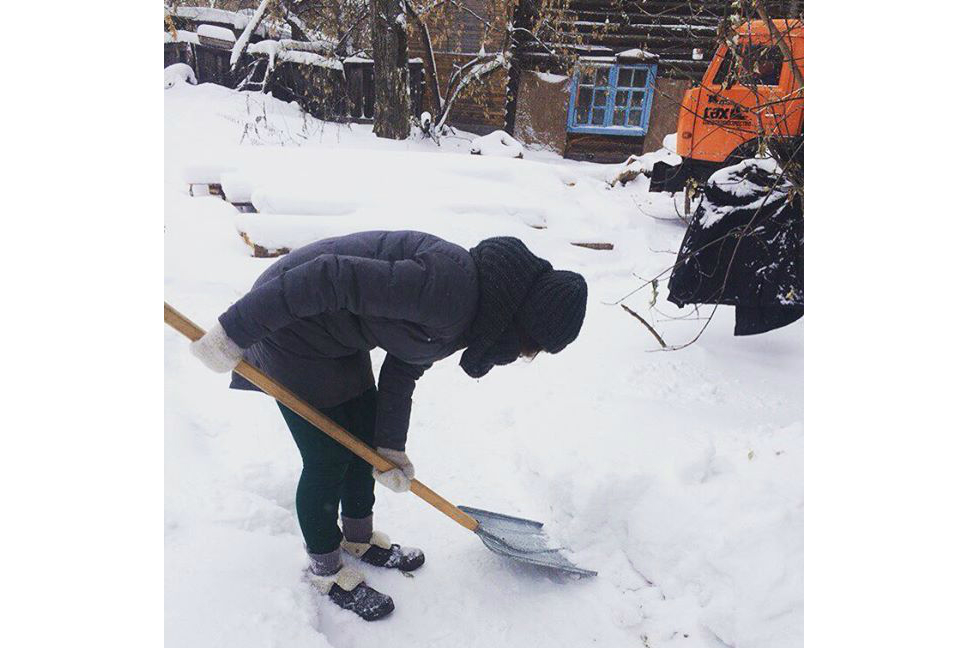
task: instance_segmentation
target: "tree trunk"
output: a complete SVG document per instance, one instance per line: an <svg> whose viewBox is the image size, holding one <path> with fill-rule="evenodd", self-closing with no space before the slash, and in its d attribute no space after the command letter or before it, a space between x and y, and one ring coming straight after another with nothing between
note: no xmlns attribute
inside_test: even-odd
<svg viewBox="0 0 968 648"><path fill-rule="evenodd" d="M430 112L435 125L440 116L443 102L441 96L436 64L436 57L429 30L419 14L409 0L403 0L408 14L416 23L423 46L424 71L427 86L430 91Z"/></svg>
<svg viewBox="0 0 968 648"><path fill-rule="evenodd" d="M402 140L408 138L410 131L410 104L408 74L408 58L404 11L400 0L370 0L375 93L374 118L374 134L379 137Z"/></svg>

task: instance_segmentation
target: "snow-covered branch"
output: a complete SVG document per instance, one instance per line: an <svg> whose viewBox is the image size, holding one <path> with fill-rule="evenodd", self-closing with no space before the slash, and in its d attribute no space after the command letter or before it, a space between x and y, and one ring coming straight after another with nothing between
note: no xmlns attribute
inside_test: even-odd
<svg viewBox="0 0 968 648"><path fill-rule="evenodd" d="M490 74L498 69L508 69L510 66L510 62L505 52L500 52L489 60L477 63L470 68L466 73L462 75L454 88L452 92L448 92L443 113L437 122L437 127L440 128L445 124L456 99L471 81L479 81L485 76Z"/></svg>
<svg viewBox="0 0 968 648"><path fill-rule="evenodd" d="M248 52L255 55L266 56L267 62L264 78L269 79L278 62L283 62L342 70L342 64L339 59L334 56L334 44L330 41L297 41L289 39L277 40L264 40L249 46ZM263 83L263 90L267 88L267 83Z"/></svg>
<svg viewBox="0 0 968 648"><path fill-rule="evenodd" d="M256 30L263 19L268 5L274 0L262 0L262 1L252 16L242 33L236 41L231 52L230 63L230 70L234 72L242 55L246 49L253 32Z"/></svg>

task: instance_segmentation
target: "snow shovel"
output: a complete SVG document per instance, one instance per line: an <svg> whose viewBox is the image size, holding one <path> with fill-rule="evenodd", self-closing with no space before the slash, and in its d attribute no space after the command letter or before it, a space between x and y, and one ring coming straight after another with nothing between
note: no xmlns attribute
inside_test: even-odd
<svg viewBox="0 0 968 648"><path fill-rule="evenodd" d="M464 527L477 534L488 549L498 554L522 562L581 577L594 576L597 572L577 567L561 553L561 548L549 547L547 537L542 530L543 523L464 506L455 506L419 481L412 479L410 491ZM233 370L267 394L283 404L381 472L393 469L395 465L375 452L372 448L350 434L343 428L303 401L286 388L255 367L243 360ZM193 341L200 339L206 332L165 302L165 320L167 324Z"/></svg>

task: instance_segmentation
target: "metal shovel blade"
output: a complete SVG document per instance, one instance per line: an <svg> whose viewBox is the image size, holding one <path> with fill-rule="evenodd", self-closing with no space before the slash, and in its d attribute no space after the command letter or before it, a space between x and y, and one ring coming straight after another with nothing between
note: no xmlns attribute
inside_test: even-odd
<svg viewBox="0 0 968 648"><path fill-rule="evenodd" d="M496 553L516 560L583 577L597 575L597 572L577 567L561 553L561 548L548 547L548 538L542 529L543 523L505 515L465 506L457 507L478 521L479 526L476 532L487 548Z"/></svg>

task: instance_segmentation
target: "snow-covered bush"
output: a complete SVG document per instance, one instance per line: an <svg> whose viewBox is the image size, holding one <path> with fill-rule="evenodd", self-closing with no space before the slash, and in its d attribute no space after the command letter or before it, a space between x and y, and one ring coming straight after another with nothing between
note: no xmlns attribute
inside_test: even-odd
<svg viewBox="0 0 968 648"><path fill-rule="evenodd" d="M476 155L484 155L513 158L523 158L523 145L503 130L497 130L488 135L475 138L472 142L470 148L470 153Z"/></svg>
<svg viewBox="0 0 968 648"><path fill-rule="evenodd" d="M180 84L187 83L193 85L197 84L196 76L192 68L188 64L182 63L177 63L164 68L164 86L166 90Z"/></svg>

